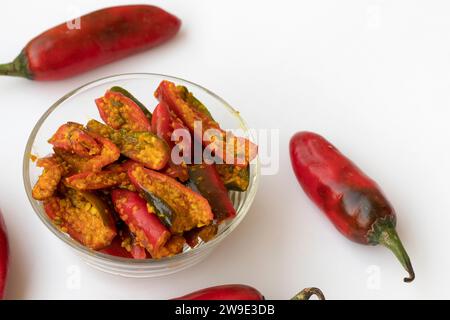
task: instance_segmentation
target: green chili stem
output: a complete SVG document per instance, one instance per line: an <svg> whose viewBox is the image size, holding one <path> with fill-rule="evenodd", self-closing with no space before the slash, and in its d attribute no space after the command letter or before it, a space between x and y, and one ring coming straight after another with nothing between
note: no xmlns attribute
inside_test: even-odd
<svg viewBox="0 0 450 320"><path fill-rule="evenodd" d="M23 77L30 79L32 78L32 77L28 69L28 65L27 60L23 52L12 62L4 64L0 64L0 75L14 76Z"/></svg>
<svg viewBox="0 0 450 320"><path fill-rule="evenodd" d="M3 64L0 64L0 75L7 75L16 76L20 76L20 75L13 62L9 63Z"/></svg>
<svg viewBox="0 0 450 320"><path fill-rule="evenodd" d="M409 257L395 229L394 222L390 219L379 219L374 223L373 230L369 235L369 239L372 244L380 244L386 247L391 250L400 262L404 268L409 274L409 277L404 278L404 282L412 282L415 278L415 274Z"/></svg>
<svg viewBox="0 0 450 320"><path fill-rule="evenodd" d="M325 297L323 293L320 289L316 288L306 288L294 296L291 300L308 300L314 295L316 295L317 296L319 300L325 300Z"/></svg>

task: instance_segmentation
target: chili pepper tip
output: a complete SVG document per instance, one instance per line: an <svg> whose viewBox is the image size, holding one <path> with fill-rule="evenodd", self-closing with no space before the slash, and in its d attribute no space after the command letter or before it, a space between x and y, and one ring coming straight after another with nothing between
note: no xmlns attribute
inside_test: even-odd
<svg viewBox="0 0 450 320"><path fill-rule="evenodd" d="M313 295L317 296L319 300L326 300L324 295L322 291L321 290L317 288L312 287L310 288L306 288L304 289L293 297L291 300L309 300Z"/></svg>
<svg viewBox="0 0 450 320"><path fill-rule="evenodd" d="M404 268L409 274L409 276L404 278L404 282L408 283L412 282L415 278L415 274L409 257L395 229L394 222L390 219L379 219L374 223L372 232L368 236L369 240L371 244L380 244L391 250L397 258Z"/></svg>

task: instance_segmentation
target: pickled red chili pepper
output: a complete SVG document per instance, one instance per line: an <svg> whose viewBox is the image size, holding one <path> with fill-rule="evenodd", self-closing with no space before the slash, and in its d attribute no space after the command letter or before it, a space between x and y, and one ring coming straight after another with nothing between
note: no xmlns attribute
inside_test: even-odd
<svg viewBox="0 0 450 320"><path fill-rule="evenodd" d="M225 285L207 288L189 294L178 298L172 300L265 300L264 296L255 288L245 285L232 284L234 285ZM314 294L321 300L326 300L321 290L316 288L305 288L290 300L309 300Z"/></svg>
<svg viewBox="0 0 450 320"><path fill-rule="evenodd" d="M59 158L55 156L50 157L38 159L37 164L38 167L43 167L44 169L38 180L33 188L32 193L33 198L37 200L44 200L50 198L54 194L63 175L65 171L64 165Z"/></svg>
<svg viewBox="0 0 450 320"><path fill-rule="evenodd" d="M48 142L54 146L54 147L73 153L80 156L93 156L99 154L101 150L100 144L90 135L84 130L82 125L72 122L68 122L60 127Z"/></svg>
<svg viewBox="0 0 450 320"><path fill-rule="evenodd" d="M145 114L135 101L131 99L119 92L108 90L103 97L96 99L95 101L101 117L104 122L114 129L123 129L133 131L151 131L151 123Z"/></svg>
<svg viewBox="0 0 450 320"><path fill-rule="evenodd" d="M172 141L172 135L175 130L187 130L187 129L179 118L169 111L168 107L164 102L160 102L155 109L152 118L152 131L162 139L166 141L173 153L174 149L176 146L174 141ZM189 177L187 167L185 163L176 164L173 162L172 157L170 157L168 167L165 171L170 177L177 178L184 183ZM191 146L191 141L182 141L177 144L178 149L188 150Z"/></svg>
<svg viewBox="0 0 450 320"><path fill-rule="evenodd" d="M44 208L48 216L58 228L67 233L73 238L89 248L96 250L102 249L110 245L116 234L116 230L112 214L108 206L99 198L93 194L88 192L80 192L69 188L65 193L63 198L57 197L53 197L44 201Z"/></svg>
<svg viewBox="0 0 450 320"><path fill-rule="evenodd" d="M293 168L299 182L305 192L318 207L323 210L339 231L350 240L367 245L375 245L380 244L390 249L397 257L410 276L403 280L410 283L415 277L414 271L409 258L395 230L396 222L396 215L394 209L385 197L377 184L362 172L358 167L342 154L329 142L319 135L309 132L299 132L293 136L290 142L290 154Z"/></svg>
<svg viewBox="0 0 450 320"><path fill-rule="evenodd" d="M151 169L159 170L165 167L170 158L169 148L165 141L151 132L134 132L126 130L115 130L95 120L90 120L86 127L89 132L97 134L107 139L110 139L119 149L122 154L131 159L138 162Z"/></svg>
<svg viewBox="0 0 450 320"><path fill-rule="evenodd" d="M12 63L0 65L0 75L19 76L35 80L53 80L62 79L97 67L141 51L147 50L164 42L173 37L179 30L181 23L178 18L158 7L147 5L127 5L107 8L90 13L79 18L80 28L70 28L68 23L63 23L53 28L48 30L31 40Z"/></svg>
<svg viewBox="0 0 450 320"><path fill-rule="evenodd" d="M115 86L111 88L110 91L120 93L130 99L139 107L150 122L151 124L152 117L152 113L136 98L128 91L125 89L119 86Z"/></svg>
<svg viewBox="0 0 450 320"><path fill-rule="evenodd" d="M122 245L122 241L119 237L115 237L109 246L106 247L100 250L100 252L110 255L118 257L127 258L133 258L132 254L125 249Z"/></svg>
<svg viewBox="0 0 450 320"><path fill-rule="evenodd" d="M176 234L191 230L196 227L201 227L210 224L213 219L213 214L210 206L206 199L191 190L175 180L163 174L150 170L138 165L136 165L128 171L129 178L138 190L150 192L169 205L174 215L170 217L171 231Z"/></svg>
<svg viewBox="0 0 450 320"><path fill-rule="evenodd" d="M1 211L0 212L0 300L3 300L5 290L8 271L9 253L8 240L6 230L6 228Z"/></svg>
<svg viewBox="0 0 450 320"><path fill-rule="evenodd" d="M225 220L236 216L236 211L228 195L228 192L217 171L215 165L200 164L202 165L189 165L189 173L190 179L195 185L200 194L208 200L214 214L215 219L221 222Z"/></svg>
<svg viewBox="0 0 450 320"><path fill-rule="evenodd" d="M206 114L203 110L199 109L199 105L193 100L186 97L186 87L177 86L173 83L169 81L162 81L155 92L155 96L158 100L166 103L169 108L176 116L180 118L190 131L196 135L196 139L202 143L209 152L222 160L229 160L231 154L235 156L230 161L234 164L245 166L257 156L257 146L247 139L239 137L236 137L222 129L217 122L212 119L210 115ZM211 133L212 137L207 138L202 137L206 132ZM199 123L202 127L202 133L196 128Z"/></svg>
<svg viewBox="0 0 450 320"><path fill-rule="evenodd" d="M108 139L94 132L89 132L84 129L82 125L70 122L61 126L49 141L54 147L55 151L60 157L69 162L69 165L73 165L78 172L97 172L107 165L112 163L118 159L120 155L120 151L116 145Z"/></svg>
<svg viewBox="0 0 450 320"><path fill-rule="evenodd" d="M128 226L142 246L146 248L149 253L155 258L159 257L159 252L162 247L167 242L170 237L170 233L158 219L154 212L151 212L149 207L144 199L140 197L137 193L126 190L116 189L111 194L115 209L119 214L121 218Z"/></svg>

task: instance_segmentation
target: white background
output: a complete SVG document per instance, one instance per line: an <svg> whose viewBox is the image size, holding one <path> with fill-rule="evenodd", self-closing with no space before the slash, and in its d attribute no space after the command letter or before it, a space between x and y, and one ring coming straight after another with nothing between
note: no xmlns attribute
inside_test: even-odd
<svg viewBox="0 0 450 320"><path fill-rule="evenodd" d="M383 1L379 0L329 1L155 1L159 5L183 19L182 31L173 41L153 50L64 81L41 83L15 78L0 78L1 108L0 142L1 150L0 204L9 229L11 256L10 277L7 298L31 299L106 298L166 299L208 286L227 283L245 283L256 287L270 299L286 299L305 286L319 286L330 299L373 299L450 298L449 284L450 164L449 122L450 118L450 7L447 1ZM75 87L100 77L125 72L155 72L173 75L194 81L214 91L236 107L254 128L280 129L280 161L278 175L262 177L261 186L251 211L236 231L203 263L181 273L160 279L129 279L113 276L91 269L80 260L40 222L28 203L22 182L22 154L30 131L43 112L60 97ZM398 230L415 266L417 278L411 285L401 282L405 273L390 252L383 248L359 246L343 238L303 194L292 174L287 148L290 135L299 130L313 130L325 136L379 182L398 211ZM127 1L15 1L4 2L0 22L0 58L5 62L14 58L29 39L48 28L80 13ZM81 276L79 287L70 282L74 273Z"/></svg>

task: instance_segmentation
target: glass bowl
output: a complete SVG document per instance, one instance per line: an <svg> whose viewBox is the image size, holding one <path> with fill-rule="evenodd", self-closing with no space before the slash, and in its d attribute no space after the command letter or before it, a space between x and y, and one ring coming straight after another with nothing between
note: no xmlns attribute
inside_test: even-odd
<svg viewBox="0 0 450 320"><path fill-rule="evenodd" d="M45 213L42 203L32 198L31 191L39 176L41 171L31 159L31 155L42 157L52 153L51 145L47 141L57 129L61 125L69 121L73 121L85 124L89 119L100 119L93 99L103 96L105 91L113 86L121 86L128 90L147 106L151 110L158 104L152 94L162 80L170 80L177 84L186 86L196 97L206 105L214 117L221 125L225 129L232 131L239 130L238 134L255 142L253 137L246 124L237 111L221 98L210 91L194 83L174 77L158 74L140 73L138 74L122 74L96 80L70 92L60 99L47 110L39 120L33 129L27 143L23 160L23 176L24 184L28 198L35 212L48 229L72 249L89 265L102 271L113 274L131 277L155 277L167 275L183 270L200 262L239 225L246 215L255 197L258 185L260 172L260 166L258 157L253 160L250 167L250 183L247 192L230 192L230 196L238 215L229 222L222 224L216 237L208 243L200 243L194 248L185 247L183 252L175 256L156 260L136 260L112 256L92 250L82 245L55 227Z"/></svg>

